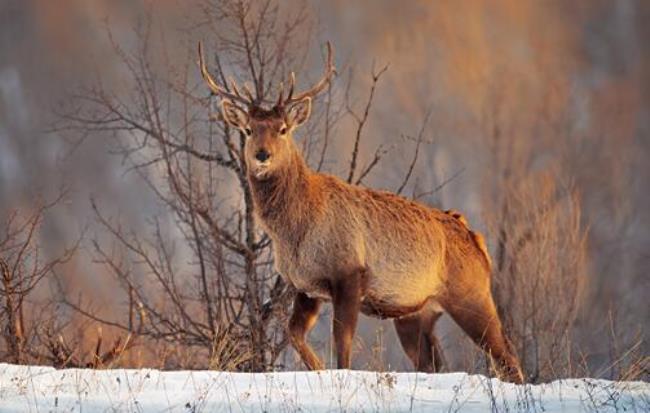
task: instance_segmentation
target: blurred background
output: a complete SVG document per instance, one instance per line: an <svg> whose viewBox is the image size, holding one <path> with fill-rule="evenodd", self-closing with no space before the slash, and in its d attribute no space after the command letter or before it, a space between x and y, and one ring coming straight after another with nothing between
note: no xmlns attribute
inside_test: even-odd
<svg viewBox="0 0 650 413"><path fill-rule="evenodd" d="M494 262L493 289L502 316L532 381L579 375L619 378L648 378L650 295L650 89L650 5L644 1L358 1L318 1L257 2L215 1L0 0L0 226L16 214L16 229L43 206L30 258L21 257L8 223L0 252L11 267L39 268L45 272L22 305L3 303L24 313L22 322L4 317L21 347L41 348L21 360L56 364L55 343L79 357L95 345L100 325L106 337L131 337L135 344L117 364L136 366L241 369L302 368L286 345L282 327L290 292L273 271L263 234L246 219L246 191L235 170L198 159L169 143L199 148L202 153L231 155L224 142L240 139L209 118L214 109L196 66L196 42L204 41L211 71L258 85L245 58L244 33L257 43L268 75L259 84L274 80L273 91L289 70L296 70L299 87L306 87L322 73L325 40L334 44L338 74L329 91L316 101L310 127L295 137L309 156L310 165L368 187L396 191L436 208L460 210L485 237ZM354 358L354 368L410 370L389 322L362 318ZM450 368L485 372L485 362L450 319L436 327ZM214 233L217 227L239 238L250 229L257 239L248 246L260 249L251 263ZM311 338L331 366L328 307ZM176 181L188 192L204 195L206 212L184 199ZM350 174L352 150L360 126L358 168ZM132 127L129 117L160 132L147 138L147 128ZM47 307L49 331L39 331L41 312ZM50 268L40 268L40 263L65 257Z"/></svg>

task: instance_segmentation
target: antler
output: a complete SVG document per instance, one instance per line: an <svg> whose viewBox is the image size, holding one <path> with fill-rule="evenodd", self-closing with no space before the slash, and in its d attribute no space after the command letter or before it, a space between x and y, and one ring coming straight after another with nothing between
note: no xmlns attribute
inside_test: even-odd
<svg viewBox="0 0 650 413"><path fill-rule="evenodd" d="M243 97L239 92L234 80L231 80L231 85L232 93L218 84L207 69L203 55L202 44L200 41L198 45L199 63L202 76L214 94L243 104L250 107L254 101L252 94L248 88L244 85L244 91L248 98Z"/></svg>
<svg viewBox="0 0 650 413"><path fill-rule="evenodd" d="M314 97L326 88L336 71L333 56L333 48L330 42L327 42L327 67L321 79L313 86L309 89L294 96L295 78L295 74L291 72L289 78L289 91L286 98L284 98L284 83L280 85L278 98L276 102L277 107L286 106L299 101L307 97ZM202 76L213 93L222 97L245 105L248 107L261 103L261 100L256 100L249 88L245 85L243 86L245 97L240 93L239 89L234 80L230 80L231 85L229 90L219 85L209 72L206 66L202 48L202 43L198 42L199 63Z"/></svg>
<svg viewBox="0 0 650 413"><path fill-rule="evenodd" d="M286 106L301 100L308 96L313 98L314 97L324 90L331 80L332 76L337 72L333 62L333 48L328 40L327 45L327 67L321 79L313 86L310 89L293 96L295 81L295 74L291 71L289 79L289 92L286 99L283 98L284 89L283 84L281 84L278 98L276 106Z"/></svg>

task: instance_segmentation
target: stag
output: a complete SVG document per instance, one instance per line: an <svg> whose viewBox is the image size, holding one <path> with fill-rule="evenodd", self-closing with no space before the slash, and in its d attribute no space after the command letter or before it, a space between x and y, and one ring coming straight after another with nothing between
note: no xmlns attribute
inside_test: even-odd
<svg viewBox="0 0 650 413"><path fill-rule="evenodd" d="M349 368L351 364L351 346L356 329L359 312L381 318L392 318L403 348L417 370L429 372L439 371L442 366L442 355L439 342L434 334L434 325L443 312L447 312L472 340L490 356L497 374L503 379L519 383L523 381L520 364L502 328L491 293L489 256L481 235L471 230L462 216L454 211L440 211L390 193L349 184L334 176L313 171L307 165L291 134L309 118L313 98L327 87L335 73L332 49L328 42L326 69L321 79L306 91L294 94L295 76L291 73L286 97L281 84L277 100L270 102L244 88L242 93L234 82L229 86L219 84L208 71L199 43L199 63L202 75L213 94L221 98L221 112L224 121L246 136L243 155L257 219L273 243L276 269L297 290L288 329L293 347L309 369L323 369L323 364L305 339L314 326L323 302L331 302L333 306L333 334L336 348L338 368Z"/></svg>

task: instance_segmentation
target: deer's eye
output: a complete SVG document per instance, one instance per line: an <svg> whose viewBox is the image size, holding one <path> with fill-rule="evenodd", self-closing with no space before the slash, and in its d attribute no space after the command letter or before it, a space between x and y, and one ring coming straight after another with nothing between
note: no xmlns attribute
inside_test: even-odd
<svg viewBox="0 0 650 413"><path fill-rule="evenodd" d="M284 126L280 129L279 133L282 135L285 135L287 133L287 129L286 126Z"/></svg>
<svg viewBox="0 0 650 413"><path fill-rule="evenodd" d="M252 131L250 127L246 127L244 130L244 131L247 136L251 136L252 135Z"/></svg>

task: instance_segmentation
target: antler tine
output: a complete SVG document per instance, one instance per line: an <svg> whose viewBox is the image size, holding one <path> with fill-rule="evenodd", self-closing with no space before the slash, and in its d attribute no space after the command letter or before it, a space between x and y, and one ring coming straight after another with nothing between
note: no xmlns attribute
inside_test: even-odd
<svg viewBox="0 0 650 413"><path fill-rule="evenodd" d="M236 95L241 97L241 94L239 90L235 80L232 77L228 80L230 80L230 87L232 90Z"/></svg>
<svg viewBox="0 0 650 413"><path fill-rule="evenodd" d="M327 67L325 72L322 77L313 87L308 90L298 94L294 97L291 96L293 92L291 92L289 97L284 102L285 105L302 100L306 97L314 97L325 89L325 88L331 80L332 76L336 73L336 69L334 65L333 52L333 48L328 40L327 44L327 51L328 55L327 60ZM293 80L292 82L292 89L293 87Z"/></svg>
<svg viewBox="0 0 650 413"><path fill-rule="evenodd" d="M291 101L294 92L295 82L295 74L292 70L292 72L290 72L290 80L289 78L290 83L290 87L289 92L287 98L287 100Z"/></svg>
<svg viewBox="0 0 650 413"><path fill-rule="evenodd" d="M284 87L284 82L280 82L279 89L278 98L276 104L276 106L281 106L283 101Z"/></svg>
<svg viewBox="0 0 650 413"><path fill-rule="evenodd" d="M206 82L211 90L213 94L241 103L247 106L252 105L253 101L252 96L250 96L250 100L243 98L238 92L235 94L229 92L223 88L217 83L209 72L206 66L202 48L202 44L200 41L198 45L199 63L202 77Z"/></svg>
<svg viewBox="0 0 650 413"><path fill-rule="evenodd" d="M281 82L279 88L279 93L278 98L276 102L275 107L281 107L291 100L293 94L295 82L295 76L294 72L290 72L289 81L289 91L286 100L284 98L284 82Z"/></svg>
<svg viewBox="0 0 650 413"><path fill-rule="evenodd" d="M252 93L247 83L244 83L243 88L244 92L247 96L251 103L254 102L255 102L255 98L254 98Z"/></svg>

